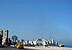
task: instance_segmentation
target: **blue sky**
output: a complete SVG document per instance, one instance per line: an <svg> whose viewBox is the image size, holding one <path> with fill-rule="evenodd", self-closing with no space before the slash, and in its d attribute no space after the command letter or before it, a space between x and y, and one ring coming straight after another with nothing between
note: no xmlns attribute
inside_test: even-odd
<svg viewBox="0 0 72 50"><path fill-rule="evenodd" d="M56 40L54 41L59 41L60 43L64 43L66 44L70 42L71 44L72 40L71 41L72 37L72 1L70 0L0 0L0 29L8 29L9 31L9 37L11 37L13 35L17 35L19 38L20 39L22 38L26 40L36 40L38 38L45 38L49 40L53 39L52 38Z"/></svg>

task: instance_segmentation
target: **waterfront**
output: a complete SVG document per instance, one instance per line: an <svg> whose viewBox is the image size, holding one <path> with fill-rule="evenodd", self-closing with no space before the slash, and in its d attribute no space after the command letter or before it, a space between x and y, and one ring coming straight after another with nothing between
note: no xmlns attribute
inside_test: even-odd
<svg viewBox="0 0 72 50"><path fill-rule="evenodd" d="M65 47L72 48L72 46L70 45L65 45Z"/></svg>
<svg viewBox="0 0 72 50"><path fill-rule="evenodd" d="M40 46L36 47L26 47L24 48L30 49L41 50L72 50L72 48L61 47L49 46L47 47Z"/></svg>
<svg viewBox="0 0 72 50"><path fill-rule="evenodd" d="M6 48L0 48L0 50L14 50L12 49L16 50L20 49L25 50L26 50L25 47L28 49L30 50L31 49L48 50L46 49L51 50L65 50L69 49L72 50L72 46L68 46L71 45L72 45L72 39L71 41L72 35L72 1L70 0L63 1L61 0L56 0L58 1L54 0L10 0L8 1L4 0L0 0L0 7L1 5L0 12L0 16L1 20L0 21L0 46L3 47L3 46ZM14 48L10 48L12 44L13 46L14 44ZM24 49L21 48L23 48L24 46ZM17 47L18 49L16 49ZM6 47L7 46L9 47Z"/></svg>
<svg viewBox="0 0 72 50"><path fill-rule="evenodd" d="M40 46L32 47L24 46L24 49L33 50L72 50L72 48L62 47L48 46L49 47ZM23 50L22 48L21 50ZM15 49L16 49L16 48L15 47Z"/></svg>

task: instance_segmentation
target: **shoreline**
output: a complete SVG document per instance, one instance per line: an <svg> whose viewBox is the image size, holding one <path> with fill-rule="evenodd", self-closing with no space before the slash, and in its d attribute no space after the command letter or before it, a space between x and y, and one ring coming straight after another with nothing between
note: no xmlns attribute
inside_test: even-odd
<svg viewBox="0 0 72 50"><path fill-rule="evenodd" d="M47 49L52 50L72 50L72 48L67 47L63 47L51 46L46 47L44 46L34 46L36 47L30 46L24 46L24 48L29 49L40 50L49 50ZM12 44L11 47L14 47Z"/></svg>
<svg viewBox="0 0 72 50"><path fill-rule="evenodd" d="M33 49L42 50L40 49L44 50L48 50L46 49L53 50L72 50L72 48L64 47L58 47L50 46L46 47L42 46L30 47L25 46L23 47L29 49Z"/></svg>

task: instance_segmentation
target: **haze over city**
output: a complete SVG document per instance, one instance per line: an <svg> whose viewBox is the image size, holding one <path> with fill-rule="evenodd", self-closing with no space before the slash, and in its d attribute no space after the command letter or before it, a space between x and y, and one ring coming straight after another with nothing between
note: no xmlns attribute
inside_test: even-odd
<svg viewBox="0 0 72 50"><path fill-rule="evenodd" d="M70 0L7 0L9 1L5 0L0 0L0 29L8 29L9 31L9 37L11 37L13 35L17 35L19 39L30 40L36 40L38 38L46 38L48 40L55 39L53 40L60 42L58 43L63 43L67 45L72 45L71 42L72 44L72 39L71 41L72 37L72 1Z"/></svg>

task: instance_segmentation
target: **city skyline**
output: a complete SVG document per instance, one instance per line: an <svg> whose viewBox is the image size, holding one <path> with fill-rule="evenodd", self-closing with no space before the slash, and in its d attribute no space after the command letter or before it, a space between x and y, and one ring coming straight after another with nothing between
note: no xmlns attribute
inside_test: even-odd
<svg viewBox="0 0 72 50"><path fill-rule="evenodd" d="M16 35L20 38L18 39L22 39L24 38L26 40L34 40L38 38L44 38L49 39L49 40L53 38L55 40L62 43L69 44L67 43L72 43L72 39L71 41L72 35L72 3L71 3L72 1L70 0L56 0L58 1L52 0L0 0L0 29L5 29L9 30L9 37L13 36L11 35Z"/></svg>

